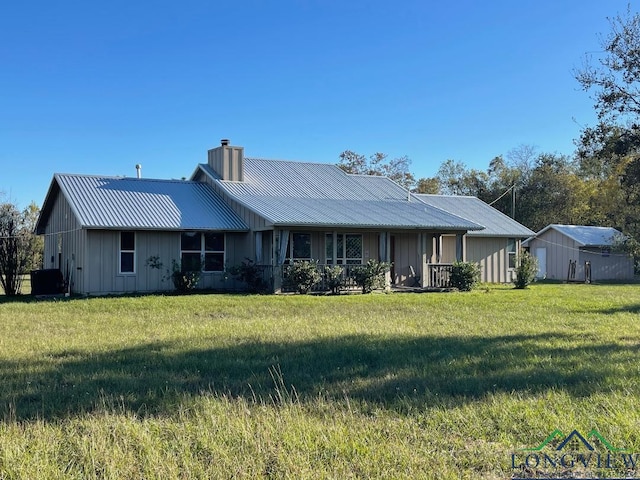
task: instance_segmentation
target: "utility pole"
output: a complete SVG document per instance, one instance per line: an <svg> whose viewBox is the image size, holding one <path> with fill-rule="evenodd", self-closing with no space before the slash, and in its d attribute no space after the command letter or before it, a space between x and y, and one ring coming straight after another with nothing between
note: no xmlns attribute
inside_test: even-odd
<svg viewBox="0 0 640 480"><path fill-rule="evenodd" d="M513 184L511 188L512 188L512 219L516 220L515 219L515 213L516 201L516 197L515 184Z"/></svg>

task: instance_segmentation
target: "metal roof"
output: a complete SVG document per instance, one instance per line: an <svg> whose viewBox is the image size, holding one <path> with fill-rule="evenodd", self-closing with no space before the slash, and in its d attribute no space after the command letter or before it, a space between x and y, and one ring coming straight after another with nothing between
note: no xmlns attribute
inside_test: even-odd
<svg viewBox="0 0 640 480"><path fill-rule="evenodd" d="M55 174L37 227L38 233L43 233L57 193L61 191L68 201L82 228L115 229L184 230L205 230L244 231L248 230L247 226L215 193L212 187L204 183L174 180L163 180L63 174Z"/></svg>
<svg viewBox="0 0 640 480"><path fill-rule="evenodd" d="M574 240L581 246L612 246L615 238L624 235L615 228L608 227L572 225L550 224L535 235L536 238L551 228Z"/></svg>
<svg viewBox="0 0 640 480"><path fill-rule="evenodd" d="M275 225L290 226L298 225L319 226L346 226L354 228L377 228L442 229L453 231L482 229L481 225L419 201L410 195L407 190L385 177L347 174L335 165L327 164L244 158L244 182L224 181L215 176L207 165L201 165L200 169L216 182L235 200Z"/></svg>
<svg viewBox="0 0 640 480"><path fill-rule="evenodd" d="M533 231L506 215L476 197L470 196L436 195L417 194L415 196L426 203L467 219L477 223L482 224L485 228L482 230L469 232L467 236L488 237L495 237L493 236L524 238L534 235Z"/></svg>

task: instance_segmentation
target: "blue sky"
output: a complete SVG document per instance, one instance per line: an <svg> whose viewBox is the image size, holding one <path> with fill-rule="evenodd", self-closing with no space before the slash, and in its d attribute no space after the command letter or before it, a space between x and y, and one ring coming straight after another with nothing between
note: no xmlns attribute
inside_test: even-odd
<svg viewBox="0 0 640 480"><path fill-rule="evenodd" d="M450 158L484 170L492 158L522 144L537 146L540 151L572 154L581 127L596 121L590 96L580 89L571 72L582 65L586 53L599 54L599 35L609 33L608 17L624 12L628 2L615 0L377 1L165 1L143 2L112 0L106 2L25 0L5 3L0 9L0 191L23 208L32 200L41 205L54 172L135 176L135 164L141 163L143 176L155 178L188 178L198 162L206 162L206 152L224 138L245 147L245 156L336 163L340 152L349 149L368 155L380 150L392 157L408 156L417 177L433 176L442 162Z"/></svg>

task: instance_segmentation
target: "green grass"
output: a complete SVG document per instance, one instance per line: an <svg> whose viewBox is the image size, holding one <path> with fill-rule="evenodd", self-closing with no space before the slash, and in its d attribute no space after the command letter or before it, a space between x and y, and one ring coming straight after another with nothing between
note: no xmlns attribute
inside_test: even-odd
<svg viewBox="0 0 640 480"><path fill-rule="evenodd" d="M259 296L225 295L155 296L44 301L0 299L0 478L507 478L512 475L511 454L521 448L535 447L557 428L569 434L574 428L584 434L595 428L615 446L640 453L640 361L640 289L634 285L589 285L537 284L524 291L499 286L467 293L318 296Z"/></svg>

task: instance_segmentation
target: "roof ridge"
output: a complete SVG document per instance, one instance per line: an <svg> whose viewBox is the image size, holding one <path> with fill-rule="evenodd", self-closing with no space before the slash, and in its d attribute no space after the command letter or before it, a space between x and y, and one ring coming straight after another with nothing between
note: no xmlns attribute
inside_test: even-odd
<svg viewBox="0 0 640 480"><path fill-rule="evenodd" d="M316 161L314 162L302 160L297 160L275 159L256 157L244 157L245 160L255 161L274 162L284 163L305 164L309 165L330 166L336 168L342 171L336 164L324 162Z"/></svg>
<svg viewBox="0 0 640 480"><path fill-rule="evenodd" d="M131 180L149 182L179 183L191 183L202 184L203 182L194 181L192 180L172 179L168 179L145 177L140 178L128 176L105 175L95 174L86 174L64 173L55 173L53 177L71 177L86 178L99 179L122 180Z"/></svg>

